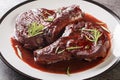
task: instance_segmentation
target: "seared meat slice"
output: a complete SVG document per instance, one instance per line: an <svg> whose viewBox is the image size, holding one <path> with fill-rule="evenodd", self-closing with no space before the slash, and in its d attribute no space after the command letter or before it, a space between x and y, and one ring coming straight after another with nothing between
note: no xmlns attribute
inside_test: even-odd
<svg viewBox="0 0 120 80"><path fill-rule="evenodd" d="M41 9L33 9L23 13L18 16L16 20L16 26L15 30L16 38L20 43L22 43L25 48L31 49L35 49L39 47L42 47L46 45L45 41L44 43L43 33L41 33L37 35L37 29L34 28L40 27L42 27L44 30L44 28L49 26L51 23L51 22L43 20L46 19L50 16L50 17L54 17L55 19L56 14L54 10L48 10L43 8ZM41 28L37 28L39 29Z"/></svg>
<svg viewBox="0 0 120 80"><path fill-rule="evenodd" d="M43 9L38 9L32 10L25 12L20 15L19 16L16 21L16 30L15 28L16 34L16 39L21 43L22 43L25 48L31 49L35 49L41 47L45 47L45 46L50 44L60 37L62 31L64 31L65 26L69 24L70 23L77 21L82 18L83 15L81 9L77 6L71 6L69 7L65 7L61 9L57 10L50 10L42 8Z"/></svg>
<svg viewBox="0 0 120 80"><path fill-rule="evenodd" d="M64 51L64 54L59 54L63 52L66 46L67 41L69 44L69 41L70 37L68 37L71 33L72 32L72 28L68 27L66 27L65 31L62 36L61 38L60 38L56 41L50 45L42 49L35 50L34 53L34 57L35 61L40 62L38 63L49 64L57 62L64 60L70 60L71 58L71 54L65 53Z"/></svg>
<svg viewBox="0 0 120 80"><path fill-rule="evenodd" d="M83 60L83 59L89 61L91 61L99 57L105 57L107 54L108 49L109 51L110 45L109 36L107 32L100 26L96 24L91 23L93 22L88 22L82 21L81 22L75 23L69 24L71 25L66 26L65 32L63 33L62 37L57 40L57 41L46 47L42 49L37 49L39 50L34 51L34 59L37 63L44 64L49 64L54 63L65 60L69 60L75 58L77 58ZM97 36L96 39L97 37L97 41L94 39L92 38L94 37ZM95 35L94 33L95 31ZM97 32L97 35L96 34Z"/></svg>
<svg viewBox="0 0 120 80"><path fill-rule="evenodd" d="M67 25L74 22L75 23L77 21L82 19L84 15L83 14L80 8L78 7L80 6L74 6L76 5L68 7L60 9L59 8L59 13L57 13L60 14L60 15L58 16L60 17L56 18L57 19L53 21L53 22L48 28L44 30L45 32L44 31L45 38L48 43L49 44L50 44L56 40L58 39L59 35L61 35L61 31L63 31L63 30L66 26ZM63 14L61 14L60 13L61 13Z"/></svg>

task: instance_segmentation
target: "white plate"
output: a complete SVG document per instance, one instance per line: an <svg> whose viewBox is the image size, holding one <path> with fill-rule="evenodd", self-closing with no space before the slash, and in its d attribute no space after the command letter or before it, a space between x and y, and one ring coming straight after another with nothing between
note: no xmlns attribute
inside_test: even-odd
<svg viewBox="0 0 120 80"><path fill-rule="evenodd" d="M0 21L0 47L1 55L4 61L10 66L16 70L22 73L23 74L30 76L34 78L46 80L79 80L89 78L97 75L105 71L115 64L117 62L118 62L120 55L120 47L119 43L120 39L120 24L118 19L113 12L109 11L106 10L110 10L104 7L105 8L100 7L100 4L98 7L98 3L79 0L38 0L36 1L28 1L21 4L15 7L9 11L4 15ZM42 8L55 9L60 7L73 5L74 4L80 5L80 6L83 11L88 13L92 15L98 19L106 23L111 32L112 37L113 35L112 42L112 47L111 54L107 57L105 61L95 67L85 71L77 73L71 74L71 76L69 76L62 74L57 74L45 72L43 72L32 67L25 63L20 59L18 57L15 53L11 45L10 38L14 30L15 26L15 20L19 13L26 11L30 9L38 8Z"/></svg>

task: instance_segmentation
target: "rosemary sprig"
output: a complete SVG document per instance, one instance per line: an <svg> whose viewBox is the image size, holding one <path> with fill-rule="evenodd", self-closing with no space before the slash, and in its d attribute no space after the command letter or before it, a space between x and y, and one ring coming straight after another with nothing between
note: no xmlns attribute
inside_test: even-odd
<svg viewBox="0 0 120 80"><path fill-rule="evenodd" d="M31 37L35 36L39 34L40 34L44 33L41 31L45 28L44 27L42 24L38 24L35 22L34 22L30 24L28 28L28 33L29 37Z"/></svg>
<svg viewBox="0 0 120 80"><path fill-rule="evenodd" d="M55 51L55 53L60 54L64 52L65 50L66 49L60 50L58 49L61 47L58 46Z"/></svg>
<svg viewBox="0 0 120 80"><path fill-rule="evenodd" d="M100 31L95 28L93 29L81 29L84 31L90 31L91 33L89 36L85 35L86 39L92 42L94 42L95 46L97 45L98 40L102 34Z"/></svg>

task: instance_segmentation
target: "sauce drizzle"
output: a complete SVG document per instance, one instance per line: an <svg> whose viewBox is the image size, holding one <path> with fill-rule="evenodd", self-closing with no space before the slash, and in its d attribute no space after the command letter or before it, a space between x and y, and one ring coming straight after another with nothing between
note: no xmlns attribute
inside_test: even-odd
<svg viewBox="0 0 120 80"><path fill-rule="evenodd" d="M70 73L74 73L79 72L90 69L90 68L94 67L99 64L103 62L105 58L99 58L90 62L83 60L73 59L69 61L63 61L56 63L47 65L37 64L34 60L34 56L32 51L28 50L23 47L22 46L18 41L13 38L11 38L12 47L13 47L16 54L16 55L26 63L32 67L42 71L54 73L65 74L67 73L68 66L69 67ZM84 18L86 21L97 22L102 22L100 21L88 14L86 14ZM19 55L17 49L16 44L21 52L21 55Z"/></svg>

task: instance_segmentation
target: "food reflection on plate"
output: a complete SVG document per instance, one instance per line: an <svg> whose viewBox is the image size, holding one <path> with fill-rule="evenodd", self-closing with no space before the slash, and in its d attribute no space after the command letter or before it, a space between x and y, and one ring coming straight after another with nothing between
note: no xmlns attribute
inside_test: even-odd
<svg viewBox="0 0 120 80"><path fill-rule="evenodd" d="M105 60L105 58L109 53L109 52L111 45L110 36L110 32L105 23L97 19L88 13L83 12L78 5L74 5L66 7L62 7L58 9L51 10L44 8L36 9L32 9L28 11L22 13L18 16L16 20L15 31L15 36L11 38L12 45L18 57L31 66L40 70L53 73L67 74L68 75L72 73L74 73L86 70L91 68L99 64Z"/></svg>

